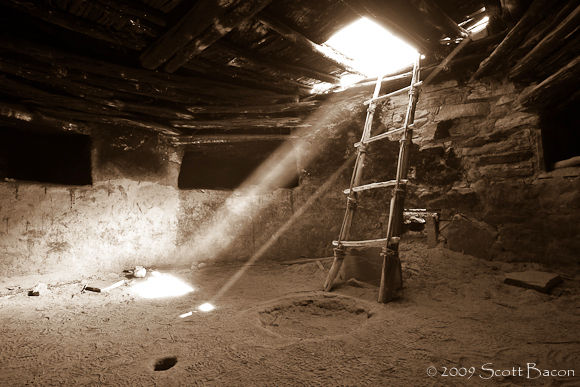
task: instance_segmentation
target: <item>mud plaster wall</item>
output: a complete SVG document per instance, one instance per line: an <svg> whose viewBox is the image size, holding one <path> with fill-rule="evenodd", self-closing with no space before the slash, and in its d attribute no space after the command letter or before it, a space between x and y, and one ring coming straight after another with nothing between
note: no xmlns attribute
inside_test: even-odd
<svg viewBox="0 0 580 387"><path fill-rule="evenodd" d="M139 133L121 133L116 130L108 134L100 130L93 134L92 170L93 186L63 186L32 182L12 181L0 182L0 276L23 275L33 273L56 273L64 277L71 277L99 270L116 271L136 264L151 265L163 261L174 247L177 231L177 213L179 209L179 194L170 182L176 179L178 169L170 158L171 152L159 142L158 137Z"/></svg>

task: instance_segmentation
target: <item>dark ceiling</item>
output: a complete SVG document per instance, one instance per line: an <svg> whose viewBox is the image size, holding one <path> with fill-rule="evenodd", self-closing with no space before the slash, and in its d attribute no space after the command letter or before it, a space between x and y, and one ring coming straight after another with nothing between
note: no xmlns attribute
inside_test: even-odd
<svg viewBox="0 0 580 387"><path fill-rule="evenodd" d="M86 125L113 125L130 128L147 128L174 135L256 128L257 119L266 119L269 126L260 125L258 132L286 133L299 124L298 116L316 107L316 103L300 102L310 95L313 84L320 82L336 83L341 75L352 70L349 61L323 44L333 33L362 16L369 16L434 58L450 50L440 41L446 37L453 41L464 33L457 25L482 8L484 1L435 0L393 0L388 2L375 0L124 0L0 0L0 98L4 117L19 118L23 122L39 121L49 125L77 130ZM216 119L230 114L232 121L227 126Z"/></svg>

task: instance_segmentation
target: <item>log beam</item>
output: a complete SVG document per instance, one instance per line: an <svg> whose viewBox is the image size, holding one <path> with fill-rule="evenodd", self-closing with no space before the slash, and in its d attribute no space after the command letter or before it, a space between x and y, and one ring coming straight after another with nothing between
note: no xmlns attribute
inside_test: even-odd
<svg viewBox="0 0 580 387"><path fill-rule="evenodd" d="M216 120L175 120L171 121L171 125L176 128L188 129L211 130L217 129L224 130L262 129L294 129L311 127L311 124L304 123L302 118L296 117L289 117L271 118L260 117L256 118L243 118Z"/></svg>
<svg viewBox="0 0 580 387"><path fill-rule="evenodd" d="M425 21L429 23L443 35L452 38L466 38L468 35L467 31L461 27L442 10L436 3L431 0L411 0L411 2L416 9L421 13Z"/></svg>
<svg viewBox="0 0 580 387"><path fill-rule="evenodd" d="M340 77L322 72L315 69L309 68L296 64L292 64L274 59L248 49L241 49L231 44L222 41L218 43L221 50L226 50L231 52L236 56L243 58L251 62L256 66L265 66L277 71L281 71L292 76L302 76L334 84L340 82Z"/></svg>
<svg viewBox="0 0 580 387"><path fill-rule="evenodd" d="M17 0L9 0L5 2L13 8L20 11L28 14L36 18L65 29L85 35L95 39L107 42L117 46L139 51L146 47L147 41L136 34L129 34L118 31L113 31L95 23L86 22L82 18L54 9L47 10L36 2Z"/></svg>
<svg viewBox="0 0 580 387"><path fill-rule="evenodd" d="M27 41L0 39L0 51L12 52L16 58L27 58L21 62L31 66L36 70L29 74L21 72L15 75L26 77L34 77L36 71L46 76L46 82L55 83L62 79L74 81L89 86L93 86L119 94L121 99L128 95L133 95L133 100L138 96L158 99L164 101L191 104L196 104L202 101L219 103L228 101L239 104L241 99L246 104L257 104L273 99L295 95L292 89L285 93L266 91L258 93L254 90L236 84L232 82L214 81L201 76L182 76L150 71L103 62L37 45ZM61 63L66 65L54 67L52 63ZM8 60L9 55L2 53L2 57ZM40 63L34 67L32 63Z"/></svg>
<svg viewBox="0 0 580 387"><path fill-rule="evenodd" d="M488 74L493 70L508 57L512 50L516 48L520 44L527 34L536 24L542 20L545 15L545 11L552 5L552 1L548 0L535 0L530 6L526 12L519 21L510 31L499 45L495 49L488 58L481 62L478 69L473 75L472 79L477 79Z"/></svg>
<svg viewBox="0 0 580 387"><path fill-rule="evenodd" d="M202 134L198 135L184 135L170 138L171 143L174 145L179 145L184 146L191 145L214 144L222 144L241 143L255 141L285 141L298 138L297 136L278 134L267 134L263 135L253 134L236 134L214 135L205 135Z"/></svg>
<svg viewBox="0 0 580 387"><path fill-rule="evenodd" d="M513 79L517 79L531 72L550 54L566 43L567 39L571 38L573 34L577 32L580 24L580 4L551 32L544 37L537 45L522 58L516 64L509 73L509 77Z"/></svg>
<svg viewBox="0 0 580 387"><path fill-rule="evenodd" d="M527 89L519 96L519 103L524 106L532 108L545 108L562 104L577 88L578 80L580 76L580 56L577 56L576 58L552 75L537 85Z"/></svg>
<svg viewBox="0 0 580 387"><path fill-rule="evenodd" d="M257 106L243 106L239 107L235 106L192 106L187 108L188 111L194 114L205 115L243 115L247 116L281 114L301 114L310 112L315 110L322 104L318 101L308 101L306 102L300 102L284 104L272 104Z"/></svg>
<svg viewBox="0 0 580 387"><path fill-rule="evenodd" d="M253 17L268 5L273 0L246 0L213 21L211 25L202 33L190 41L167 62L164 69L170 73L174 72L194 57L202 52L214 43L220 39L243 22Z"/></svg>
<svg viewBox="0 0 580 387"><path fill-rule="evenodd" d="M321 45L317 44L292 28L273 15L266 12L261 12L257 19L265 26L281 35L283 37L302 49L344 71L355 74L362 74L354 68L352 61L330 47L323 44Z"/></svg>
<svg viewBox="0 0 580 387"><path fill-rule="evenodd" d="M226 11L229 3L217 0L198 0L188 13L176 24L160 37L141 54L140 59L142 66L148 69L152 70L156 69L168 60L195 37L202 33L205 29L209 27L215 19L223 15Z"/></svg>

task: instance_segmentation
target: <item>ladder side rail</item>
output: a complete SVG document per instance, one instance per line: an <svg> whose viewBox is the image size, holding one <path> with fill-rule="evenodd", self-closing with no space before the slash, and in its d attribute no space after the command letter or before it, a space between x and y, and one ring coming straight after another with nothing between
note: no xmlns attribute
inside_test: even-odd
<svg viewBox="0 0 580 387"><path fill-rule="evenodd" d="M358 195L352 188L359 185L362 178L362 174L366 157L366 147L358 147L357 152L357 157L351 178L349 188L349 194L347 198L347 207L339 235L338 239L339 247L340 249L340 241L348 238L357 201ZM366 118L361 137L361 142L370 138L376 105L374 103L368 106ZM382 75L378 75L374 91L373 98L379 95L382 84Z"/></svg>
<svg viewBox="0 0 580 387"><path fill-rule="evenodd" d="M399 155L395 183L389 209L389 219L387 230L386 242L381 254L383 258L380 287L379 290L378 302L382 303L387 302L395 296L396 292L402 285L402 277L400 261L398 254L398 245L401 233L401 225L403 216L404 202L406 194L406 186L401 184L402 180L407 178L409 162L408 152L412 137L412 125L414 121L415 111L418 98L418 89L415 85L417 80L420 79L420 63L421 57L419 53L414 65L408 104L405 118L403 135L400 141Z"/></svg>
<svg viewBox="0 0 580 387"><path fill-rule="evenodd" d="M324 291L330 291L334 281L338 274L343 262L345 253L340 241L348 239L356 206L358 194L352 190L353 187L360 184L366 156L366 147L362 146L357 148L357 157L350 183L350 191L347 200L347 206L338 239L338 245L334 250L334 257L333 262L323 286ZM361 141L365 141L370 137L376 104L371 102L367 110L367 114L361 138ZM373 99L379 95L382 84L383 74L378 76L373 95Z"/></svg>

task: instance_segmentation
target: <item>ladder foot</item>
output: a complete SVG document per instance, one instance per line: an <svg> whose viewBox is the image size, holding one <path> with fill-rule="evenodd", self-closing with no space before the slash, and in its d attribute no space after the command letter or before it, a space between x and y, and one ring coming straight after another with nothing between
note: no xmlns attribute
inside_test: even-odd
<svg viewBox="0 0 580 387"><path fill-rule="evenodd" d="M379 303L387 303L399 297L403 286L402 283L402 271L398 251L391 249L387 249L385 248L381 254L383 257L383 268L381 276L381 281L378 300Z"/></svg>
<svg viewBox="0 0 580 387"><path fill-rule="evenodd" d="M338 247L334 249L334 259L331 267L327 277L323 286L323 290L327 292L331 291L335 280L337 276L342 265L344 259L345 253L344 249L342 247Z"/></svg>

